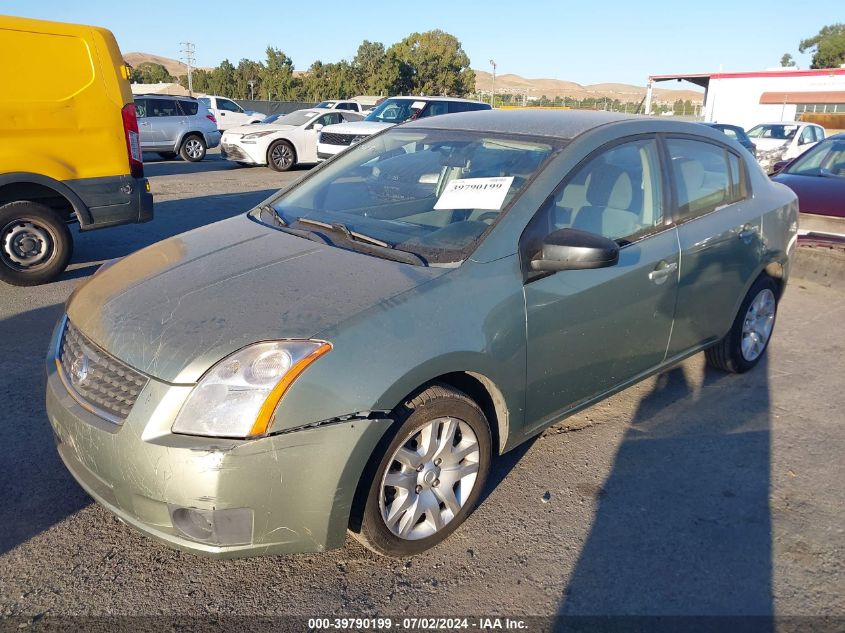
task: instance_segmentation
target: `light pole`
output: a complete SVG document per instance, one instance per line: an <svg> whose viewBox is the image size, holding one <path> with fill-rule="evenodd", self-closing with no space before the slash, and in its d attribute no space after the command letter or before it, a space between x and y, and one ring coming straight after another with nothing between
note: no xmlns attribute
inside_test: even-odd
<svg viewBox="0 0 845 633"><path fill-rule="evenodd" d="M496 71L497 65L494 60L490 59L489 62L492 67L492 75L491 98L491 108L495 106L495 85Z"/></svg>
<svg viewBox="0 0 845 633"><path fill-rule="evenodd" d="M254 100L254 88L255 80L250 80L246 83L248 83L250 90L250 100Z"/></svg>

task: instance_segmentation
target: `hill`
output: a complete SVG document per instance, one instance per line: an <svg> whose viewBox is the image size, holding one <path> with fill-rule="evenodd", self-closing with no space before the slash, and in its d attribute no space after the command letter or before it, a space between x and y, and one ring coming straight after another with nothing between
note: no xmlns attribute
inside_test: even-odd
<svg viewBox="0 0 845 633"><path fill-rule="evenodd" d="M617 83L604 83L584 85L569 81L545 78L529 79L513 74L496 75L495 89L497 93L508 93L533 97L545 96L551 99L558 96L582 99L591 97L597 99L618 99L622 102L640 102L646 95L646 87ZM654 88L653 98L656 103L673 103L678 99L689 100L694 104L701 104L703 100L703 93L695 90L677 90L661 88ZM492 80L491 73L476 69L476 91L490 93Z"/></svg>
<svg viewBox="0 0 845 633"><path fill-rule="evenodd" d="M182 62L174 59L152 54L140 52L130 52L123 55L125 62L136 69L141 63L153 63L162 65L172 76L179 77L187 74L187 66Z"/></svg>

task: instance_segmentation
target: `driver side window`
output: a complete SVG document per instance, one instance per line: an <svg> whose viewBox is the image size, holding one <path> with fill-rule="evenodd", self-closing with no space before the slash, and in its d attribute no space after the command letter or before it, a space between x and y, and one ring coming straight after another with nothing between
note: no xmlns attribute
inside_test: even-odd
<svg viewBox="0 0 845 633"><path fill-rule="evenodd" d="M241 110L239 106L233 102L225 99L218 99L217 104L219 109L231 112L240 112Z"/></svg>
<svg viewBox="0 0 845 633"><path fill-rule="evenodd" d="M558 189L546 202L538 214L546 224L547 234L566 227L595 233L614 240L631 241L652 232L663 225L665 216L658 147L655 139L644 139L612 146L575 169Z"/></svg>

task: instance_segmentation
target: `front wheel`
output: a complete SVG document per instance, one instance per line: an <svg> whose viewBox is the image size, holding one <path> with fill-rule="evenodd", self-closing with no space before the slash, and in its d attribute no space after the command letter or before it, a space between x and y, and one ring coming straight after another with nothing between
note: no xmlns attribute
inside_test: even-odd
<svg viewBox="0 0 845 633"><path fill-rule="evenodd" d="M280 140L274 142L269 146L267 155L268 161L268 166L275 171L288 171L296 164L296 154L294 149L288 141Z"/></svg>
<svg viewBox="0 0 845 633"><path fill-rule="evenodd" d="M396 409L394 416L399 429L383 454L372 478L358 529L353 529L353 536L376 553L397 557L418 554L441 542L461 524L476 506L485 484L491 462L492 446L490 430L485 415L475 402L461 392L446 386L434 385L421 392Z"/></svg>
<svg viewBox="0 0 845 633"><path fill-rule="evenodd" d="M19 286L34 286L52 281L63 272L72 254L72 238L67 225L60 216L48 207L34 202L26 201L17 201L0 206L0 280Z"/></svg>
<svg viewBox="0 0 845 633"><path fill-rule="evenodd" d="M183 142L181 147L180 154L184 160L192 162L198 162L204 159L207 148L204 139L197 135L189 135Z"/></svg>
<svg viewBox="0 0 845 633"><path fill-rule="evenodd" d="M708 363L715 368L732 373L743 373L754 367L762 358L768 346L774 328L777 311L779 290L775 280L765 275L757 279L749 290L741 305L731 329L728 334L705 352Z"/></svg>

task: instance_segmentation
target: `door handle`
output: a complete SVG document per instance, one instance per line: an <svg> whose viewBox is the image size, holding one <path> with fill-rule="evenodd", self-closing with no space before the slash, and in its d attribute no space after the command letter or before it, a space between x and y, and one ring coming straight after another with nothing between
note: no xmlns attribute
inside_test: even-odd
<svg viewBox="0 0 845 633"><path fill-rule="evenodd" d="M666 281L672 273L676 271L679 268L677 262L668 263L664 260L661 260L654 269L649 274L649 279L659 286Z"/></svg>

